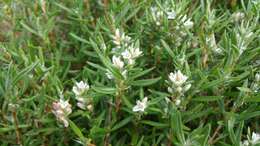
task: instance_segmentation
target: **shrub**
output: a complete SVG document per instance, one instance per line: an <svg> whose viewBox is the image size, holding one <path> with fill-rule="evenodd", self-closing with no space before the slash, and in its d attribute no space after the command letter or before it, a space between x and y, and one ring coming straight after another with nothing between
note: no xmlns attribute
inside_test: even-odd
<svg viewBox="0 0 260 146"><path fill-rule="evenodd" d="M256 0L242 1L230 0L226 1L210 0L191 1L163 0L99 0L69 1L65 0L57 1L46 0L30 1L7 0L0 3L1 10L0 35L1 44L0 65L0 141L1 145L86 145L90 146L109 145L121 146L126 145L143 146L208 146L212 145L225 146L240 146L257 145L260 141L259 128L260 102L260 78L259 17L260 3Z"/></svg>

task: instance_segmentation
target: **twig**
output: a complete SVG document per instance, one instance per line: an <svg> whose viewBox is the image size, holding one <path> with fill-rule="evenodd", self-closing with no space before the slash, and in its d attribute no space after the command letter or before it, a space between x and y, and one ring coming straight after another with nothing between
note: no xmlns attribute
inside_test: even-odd
<svg viewBox="0 0 260 146"><path fill-rule="evenodd" d="M212 137L210 138L208 143L210 144L210 145L215 143L216 142L215 139L219 132L222 127L222 125L219 125L216 129Z"/></svg>
<svg viewBox="0 0 260 146"><path fill-rule="evenodd" d="M21 138L21 133L18 125L19 125L17 117L17 114L15 110L13 110L12 115L12 116L14 120L15 129L16 135L16 142L18 145L22 145Z"/></svg>
<svg viewBox="0 0 260 146"><path fill-rule="evenodd" d="M109 0L104 0L104 4L105 8L109 8L108 7Z"/></svg>

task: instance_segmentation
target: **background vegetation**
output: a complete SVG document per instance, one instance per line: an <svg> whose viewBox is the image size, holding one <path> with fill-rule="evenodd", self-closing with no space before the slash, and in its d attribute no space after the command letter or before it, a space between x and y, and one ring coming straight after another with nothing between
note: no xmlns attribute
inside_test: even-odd
<svg viewBox="0 0 260 146"><path fill-rule="evenodd" d="M241 1L237 0L125 0L34 0L2 0L0 4L0 129L0 145L9 145L80 145L151 146L208 146L212 145L225 146L238 146L247 145L245 139L252 145L257 145L256 138L251 137L253 132L259 132L260 98L260 75L259 18L260 2L256 0ZM130 43L135 47L139 47L142 53L135 61L134 65L124 62L127 71L126 75L115 66L115 62L111 61L113 55L117 56L127 48L115 43L115 34L117 30L121 33L131 37ZM73 112L65 116L69 123L68 128L54 115L53 103L64 97L70 104ZM82 80L89 84L89 89L83 98L88 100L89 108L84 110L77 107L78 100L72 90L75 83ZM167 76L171 73L175 73L178 69L188 77L187 82L192 87L180 93ZM145 96L148 100L147 106L143 112L133 112L137 100L142 100ZM107 72L112 75L114 79L108 79ZM168 90L169 85L173 91Z"/></svg>

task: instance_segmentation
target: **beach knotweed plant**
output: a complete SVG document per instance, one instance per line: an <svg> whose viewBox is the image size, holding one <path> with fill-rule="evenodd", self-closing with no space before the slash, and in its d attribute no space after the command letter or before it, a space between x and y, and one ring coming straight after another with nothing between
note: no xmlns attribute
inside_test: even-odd
<svg viewBox="0 0 260 146"><path fill-rule="evenodd" d="M2 0L0 4L0 145L7 146L11 145L30 146L98 146L260 146L260 6L260 0L33 0Z"/></svg>

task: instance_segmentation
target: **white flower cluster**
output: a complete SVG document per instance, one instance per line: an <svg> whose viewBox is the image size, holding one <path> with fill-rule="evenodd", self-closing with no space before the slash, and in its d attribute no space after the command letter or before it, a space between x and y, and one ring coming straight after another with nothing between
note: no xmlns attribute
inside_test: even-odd
<svg viewBox="0 0 260 146"><path fill-rule="evenodd" d="M171 34L170 35L174 36L175 44L178 48L181 45L184 39L187 35L188 34L187 31L188 30L192 29L194 25L193 21L188 16L188 15L182 13L182 9L175 4L168 2L170 1L164 1L166 2L162 4L161 7L155 6L151 7L150 9L150 13L152 20L157 26L161 26L164 19L165 18L166 18L171 21L174 20L177 24L178 25L174 24L175 33Z"/></svg>
<svg viewBox="0 0 260 146"><path fill-rule="evenodd" d="M142 55L142 51L139 50L141 49L134 47L133 43L132 45L128 47L125 51L121 53L122 57L126 60L129 65L133 65L135 63L135 59Z"/></svg>
<svg viewBox="0 0 260 146"><path fill-rule="evenodd" d="M112 35L113 42L116 46L116 47L115 49L123 47L127 47L129 44L131 40L131 37L130 37L123 32L119 32L121 31L117 28L115 31L115 33L116 34Z"/></svg>
<svg viewBox="0 0 260 146"><path fill-rule="evenodd" d="M224 51L222 49L218 47L216 42L214 33L213 33L207 37L206 38L206 43L207 45L213 52L217 54L220 54Z"/></svg>
<svg viewBox="0 0 260 146"><path fill-rule="evenodd" d="M187 15L185 15L181 18L181 22L180 20L181 24L185 27L183 28L190 29L192 28L194 24L192 20L191 22L191 18L188 18Z"/></svg>
<svg viewBox="0 0 260 146"><path fill-rule="evenodd" d="M132 112L144 112L148 105L147 103L148 101L148 97L145 97L142 101L138 100L136 101L136 105L134 106L132 110L134 111Z"/></svg>
<svg viewBox="0 0 260 146"><path fill-rule="evenodd" d="M237 46L239 50L239 54L241 55L247 48L248 44L249 44L252 37L253 37L253 33L250 29L248 25L250 24L247 23L245 27L243 22L240 27L239 27L237 32L236 33L236 38Z"/></svg>
<svg viewBox="0 0 260 146"><path fill-rule="evenodd" d="M56 116L57 120L63 122L64 126L67 127L69 126L68 117L68 116L72 111L70 103L69 105L69 100L66 100L66 101L62 98L64 97L60 98L60 100L58 101L53 102L52 107L52 111L55 116Z"/></svg>
<svg viewBox="0 0 260 146"><path fill-rule="evenodd" d="M178 106L180 105L182 100L182 96L183 96L185 92L189 90L191 86L191 84L187 82L188 77L186 75L182 74L182 73L179 69L177 72L173 73L171 72L169 75L170 83L170 87L168 87L168 92L171 93L174 98L175 99L173 99L176 105Z"/></svg>
<svg viewBox="0 0 260 146"><path fill-rule="evenodd" d="M160 26L161 24L162 19L164 14L162 10L161 10L157 7L152 7L150 8L151 12L151 15L153 20L157 26Z"/></svg>
<svg viewBox="0 0 260 146"><path fill-rule="evenodd" d="M260 134L258 133L253 132L252 135L251 139L245 140L244 139L243 144L241 141L240 145L243 146L248 146L253 145L260 144Z"/></svg>
<svg viewBox="0 0 260 146"><path fill-rule="evenodd" d="M183 15L179 17L180 19L179 18L178 23L176 27L176 32L180 33L176 36L175 40L176 40L175 42L176 46L180 46L182 44L183 40L183 37L184 39L187 35L187 30L188 30L192 29L194 24L192 20L191 19L190 17L189 19L187 15Z"/></svg>
<svg viewBox="0 0 260 146"><path fill-rule="evenodd" d="M142 55L142 51L140 51L139 47L136 47L135 43L129 43L131 42L131 38L124 33L122 32L116 32L116 34L117 35L113 36L114 41L113 41L114 43L117 47L117 55L112 56L112 64L117 68L118 68L122 75L126 78L127 74L127 71L126 66L129 65L134 65L136 58L137 58ZM109 79L114 79L113 74L109 71L108 70L106 74ZM119 31L119 29L116 29L116 31ZM124 43L121 43L122 42Z"/></svg>
<svg viewBox="0 0 260 146"><path fill-rule="evenodd" d="M163 17L166 16L168 20L174 20L176 18L176 14L177 15L175 10L169 7L170 4L166 2L164 6L163 6L166 11L166 13L165 13L161 10L162 9L156 6L151 7L150 9L152 18L156 25L159 26L162 24Z"/></svg>
<svg viewBox="0 0 260 146"><path fill-rule="evenodd" d="M244 19L245 18L245 14L242 12L236 12L232 14L231 17L232 21L234 22L238 22Z"/></svg>
<svg viewBox="0 0 260 146"><path fill-rule="evenodd" d="M89 90L89 85L86 83L82 81L78 82L75 82L77 83L73 86L72 90L76 96L77 104L78 107L84 110L87 109L90 111L94 110L93 109L92 103L91 100L88 100L83 97L85 93Z"/></svg>

